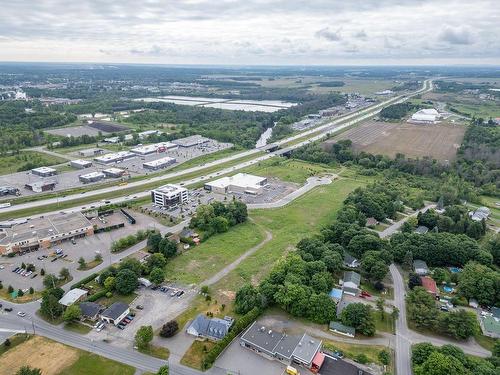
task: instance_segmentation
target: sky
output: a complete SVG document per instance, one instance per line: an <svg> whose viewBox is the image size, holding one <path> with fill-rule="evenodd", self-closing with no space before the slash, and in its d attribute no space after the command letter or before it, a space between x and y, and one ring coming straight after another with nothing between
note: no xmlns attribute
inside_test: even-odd
<svg viewBox="0 0 500 375"><path fill-rule="evenodd" d="M373 65L396 64L418 65L451 64L500 64L500 0L300 0L141 0L31 0L0 0L0 61L93 62L183 64L274 65Z"/></svg>

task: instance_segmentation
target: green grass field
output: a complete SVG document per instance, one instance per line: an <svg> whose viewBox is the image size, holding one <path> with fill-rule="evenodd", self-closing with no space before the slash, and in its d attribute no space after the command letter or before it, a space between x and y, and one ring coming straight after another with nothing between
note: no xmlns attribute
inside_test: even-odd
<svg viewBox="0 0 500 375"><path fill-rule="evenodd" d="M67 160L65 159L50 155L33 151L22 151L16 155L12 155L4 156L0 157L0 175L3 175L17 172L29 163L34 165L32 166L49 166L63 163Z"/></svg>
<svg viewBox="0 0 500 375"><path fill-rule="evenodd" d="M91 353L82 351L77 361L57 375L87 375L91 374L108 375L133 375L136 370L132 367Z"/></svg>
<svg viewBox="0 0 500 375"><path fill-rule="evenodd" d="M259 244L264 238L263 231L255 224L251 222L247 222L231 228L225 233L216 235L197 246L193 246L188 250L168 262L166 269L166 279L187 284L199 283L211 276L232 262L249 249Z"/></svg>
<svg viewBox="0 0 500 375"><path fill-rule="evenodd" d="M276 177L283 181L299 183L302 184L306 182L307 178L324 173L333 172L331 168L317 164L312 164L298 160L279 158L272 158L249 167L242 170L242 172L270 177Z"/></svg>
<svg viewBox="0 0 500 375"><path fill-rule="evenodd" d="M380 361L378 357L379 353L383 350L390 350L384 346L378 345L359 345L351 344L335 341L324 341L323 346L327 349L331 351L335 351L339 350L343 352L346 357L355 360L358 355L364 354L368 359L369 363L375 363L381 365ZM393 373L389 371L388 373Z"/></svg>

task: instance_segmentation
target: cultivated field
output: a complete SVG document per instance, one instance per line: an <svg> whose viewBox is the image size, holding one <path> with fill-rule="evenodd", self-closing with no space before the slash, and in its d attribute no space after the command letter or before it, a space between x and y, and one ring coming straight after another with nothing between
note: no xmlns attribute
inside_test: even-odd
<svg viewBox="0 0 500 375"><path fill-rule="evenodd" d="M368 121L360 126L347 131L327 142L327 144L333 142L343 139L349 139L353 142L353 146L356 151L364 151L373 154L381 154L394 157L398 152L412 158L429 156L443 162L454 160L457 150L461 143L465 131L465 127L461 125L446 124L428 125L421 125L405 123L400 124L372 121Z"/></svg>

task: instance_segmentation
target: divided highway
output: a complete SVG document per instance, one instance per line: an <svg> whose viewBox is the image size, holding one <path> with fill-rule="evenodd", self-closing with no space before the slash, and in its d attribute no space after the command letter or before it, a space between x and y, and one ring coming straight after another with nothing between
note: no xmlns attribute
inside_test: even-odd
<svg viewBox="0 0 500 375"><path fill-rule="evenodd" d="M308 130L266 146L246 151L201 165L174 172L168 173L148 179L132 182L125 186L114 186L98 189L81 194L76 194L24 203L4 208L2 212L12 212L15 218L15 211L36 207L42 207L80 199L115 192L118 196L114 198L105 200L111 203L118 203L133 199L149 196L149 191L124 195L120 195L121 191L125 194L127 189L157 182L166 181L196 172L201 172L206 169L268 150L277 145L283 148L268 153L223 169L218 171L183 181L181 185L189 186L213 179L219 176L233 172L276 156L282 155L306 144L323 138L328 134L334 134L340 132L377 114L385 107L392 104L401 103L416 95L432 90L432 80L425 80L422 88L410 94L396 97L341 117L325 124ZM63 210L69 212L81 211L85 207L93 206L97 207L108 203L97 201ZM61 210L55 210L44 214L56 213Z"/></svg>

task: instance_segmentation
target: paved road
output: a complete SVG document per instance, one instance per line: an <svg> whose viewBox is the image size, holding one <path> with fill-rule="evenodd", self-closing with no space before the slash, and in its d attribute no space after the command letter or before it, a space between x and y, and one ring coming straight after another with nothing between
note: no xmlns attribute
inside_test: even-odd
<svg viewBox="0 0 500 375"><path fill-rule="evenodd" d="M376 115L387 105L404 102L413 96L432 90L432 80L426 80L421 89L411 94L396 97L341 117L318 127L300 133L296 135L257 149L250 150L204 164L179 171L169 173L143 180L132 182L125 186L113 186L94 190L81 194L74 194L15 205L2 209L2 212L12 212L23 209L43 206L80 199L84 196L88 197L115 192L120 195L120 190L136 187L151 183L179 177L194 172L199 172L207 168L215 166L269 149L274 145L285 146L278 150L222 170L218 172L188 180L182 183L187 186L206 181L221 175L226 174L283 154L307 144L321 139L330 134L334 134ZM131 199L130 194L111 199L112 203L119 203ZM99 206L107 204L101 201L88 203L84 206ZM143 197L149 195L147 191L131 195L135 197ZM81 205L65 211L70 212L82 210ZM293 145L287 146L290 142L303 138L307 138Z"/></svg>
<svg viewBox="0 0 500 375"><path fill-rule="evenodd" d="M418 215L418 213L422 212L423 213L427 211L428 209L436 207L436 205L434 204L429 204L423 208L407 216L401 220L396 222L379 233L380 238L384 238L392 236L409 218L414 217Z"/></svg>
<svg viewBox="0 0 500 375"><path fill-rule="evenodd" d="M47 154L53 156L60 158L65 159L69 161L74 160L75 158L68 155L62 154L64 153L59 153L48 150L42 146L39 146L35 147L24 149L30 151L34 151Z"/></svg>

